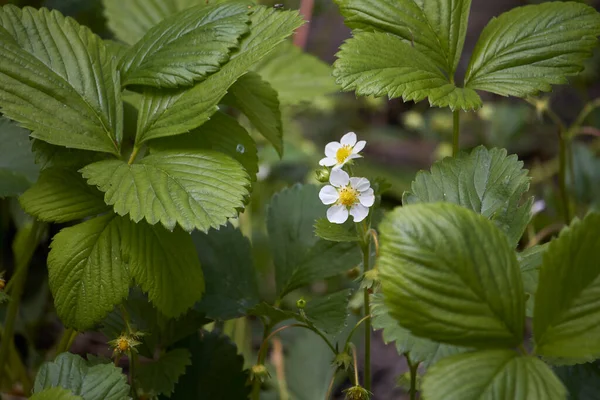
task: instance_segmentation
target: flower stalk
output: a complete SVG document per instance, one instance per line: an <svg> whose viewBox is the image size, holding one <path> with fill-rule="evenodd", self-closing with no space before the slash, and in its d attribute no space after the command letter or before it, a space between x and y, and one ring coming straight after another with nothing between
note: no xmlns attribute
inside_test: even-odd
<svg viewBox="0 0 600 400"><path fill-rule="evenodd" d="M453 141L452 145L453 153L453 157L457 157L460 147L460 111L456 109L453 113Z"/></svg>

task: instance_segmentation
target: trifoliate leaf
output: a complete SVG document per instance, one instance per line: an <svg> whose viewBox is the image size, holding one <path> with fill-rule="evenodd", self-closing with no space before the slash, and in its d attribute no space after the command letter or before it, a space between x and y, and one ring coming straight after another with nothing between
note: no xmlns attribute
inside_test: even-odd
<svg viewBox="0 0 600 400"><path fill-rule="evenodd" d="M549 246L546 244L535 246L517 254L520 266L522 279L525 292L528 297L526 304L526 315L529 317L533 317L534 310L535 296L537 289L539 277L539 269L542 264L543 255Z"/></svg>
<svg viewBox="0 0 600 400"><path fill-rule="evenodd" d="M403 0L335 0L339 6L341 14L345 17L345 24L352 29L366 31L387 32L398 36L408 42L419 52L430 59L430 63L445 72L448 77L453 75L460 58L466 32L471 0L431 0L425 1Z"/></svg>
<svg viewBox="0 0 600 400"><path fill-rule="evenodd" d="M456 355L444 359L428 370L422 384L423 396L429 400L461 400L468 399L491 400L499 399L522 400L538 399L551 400L564 400L566 396L566 390L560 381L546 364L534 356L520 356L515 350L488 350Z"/></svg>
<svg viewBox="0 0 600 400"><path fill-rule="evenodd" d="M554 368L554 372L561 380L567 389L570 400L596 400L600 391L600 363L596 360L595 362L570 366L563 366Z"/></svg>
<svg viewBox="0 0 600 400"><path fill-rule="evenodd" d="M223 102L236 108L242 112L256 128L274 147L281 157L283 153L283 130L282 126L280 106L277 92L255 72L249 72L237 80L229 89L229 95L224 98Z"/></svg>
<svg viewBox="0 0 600 400"><path fill-rule="evenodd" d="M411 362L421 364L426 368L434 364L443 358L452 355L468 351L467 348L449 345L436 342L427 339L414 336L406 329L401 326L396 320L392 318L386 305L382 294L379 294L372 297L371 310L373 329L382 330L383 341L387 344L394 341L398 354L402 355L408 352Z"/></svg>
<svg viewBox="0 0 600 400"><path fill-rule="evenodd" d="M19 195L29 188L38 179L39 168L34 161L34 157L31 150L32 145L28 137L29 131L21 128L4 117L0 117L0 142L2 145L0 148L0 198Z"/></svg>
<svg viewBox="0 0 600 400"><path fill-rule="evenodd" d="M83 398L75 395L69 390L58 387L49 388L37 393L30 397L30 400L83 400Z"/></svg>
<svg viewBox="0 0 600 400"><path fill-rule="evenodd" d="M391 316L416 335L444 343L480 348L487 348L495 346L516 346L522 342L524 325L524 293L517 258L505 235L491 222L480 215L454 204L436 203L432 204L417 204L397 208L386 216L381 224L379 269L383 291Z"/></svg>
<svg viewBox="0 0 600 400"><path fill-rule="evenodd" d="M250 33L241 39L240 48L236 51L232 52L230 61L221 68L218 72L211 75L205 80L187 90L169 91L150 89L145 91L141 105L136 140L138 145L150 139L181 134L198 127L208 120L218 110L217 106L231 85L270 52L304 22L295 11L287 11L275 10L261 6L252 6L253 13L251 17Z"/></svg>
<svg viewBox="0 0 600 400"><path fill-rule="evenodd" d="M331 66L312 55L304 52L290 41L286 41L280 45L260 63L254 69L277 93L281 105L294 105L305 102L313 102L315 98L337 92L338 88L332 76L332 70Z"/></svg>
<svg viewBox="0 0 600 400"><path fill-rule="evenodd" d="M171 318L177 317L190 308L194 303L200 299L205 289L203 273L190 235L178 227L171 232L158 225L151 226L143 221L135 223L127 219L123 218L122 226L123 250L126 255L131 275L140 286L160 312Z"/></svg>
<svg viewBox="0 0 600 400"><path fill-rule="evenodd" d="M600 15L593 7L573 2L549 2L544 4L532 5L515 8L491 20L483 31L474 50L465 78L465 86L472 89L483 90L506 96L524 97L543 91L551 91L551 85L567 83L566 76L575 74L583 70L583 62L592 55L592 50L597 44L596 38L600 33Z"/></svg>
<svg viewBox="0 0 600 400"><path fill-rule="evenodd" d="M54 236L48 258L49 285L52 292L57 313L65 325L82 331L91 328L105 316L127 296L130 282L129 269L121 254L121 227L122 219L111 213L62 230Z"/></svg>
<svg viewBox="0 0 600 400"><path fill-rule="evenodd" d="M165 19L146 33L126 54L119 64L123 85L148 85L156 87L176 88L182 86L190 86L199 81L204 80L206 76L219 70L221 65L228 61L231 49L237 47L240 36L248 31L249 11L246 4L234 2L218 5L202 5L180 12Z"/></svg>
<svg viewBox="0 0 600 400"><path fill-rule="evenodd" d="M322 204L318 196L319 188L311 185L296 185L277 194L273 197L268 209L267 224L270 244L275 266L277 293L281 297L293 290L317 280L327 278L350 269L357 265L361 259L358 247L355 243L347 242L331 242L317 238L313 231L313 224L315 220L325 215L327 207Z"/></svg>
<svg viewBox="0 0 600 400"><path fill-rule="evenodd" d="M590 361L600 356L600 343L598 339L600 332L600 260L597 255L600 244L600 213L590 213L583 220L572 223L570 227L562 231L558 239L552 241L544 255L539 277L539 281L535 302L533 328L537 354L550 358L565 358L573 363Z"/></svg>
<svg viewBox="0 0 600 400"><path fill-rule="evenodd" d="M170 398L175 386L179 379L185 372L186 368L191 364L191 355L188 349L178 348L180 349L174 349L163 354L156 360L146 363L142 363L136 372L136 378L144 392L152 396L163 395Z"/></svg>
<svg viewBox="0 0 600 400"><path fill-rule="evenodd" d="M75 395L80 396L85 400L127 400L130 389L125 376L121 370L112 364L106 364L88 365L86 361L78 355L67 353L62 353L52 362L47 362L42 365L36 377L33 392L37 393L52 387L61 387L69 390Z"/></svg>
<svg viewBox="0 0 600 400"><path fill-rule="evenodd" d="M401 97L405 101L420 101L428 97L431 106L448 107L452 109L472 110L480 108L482 104L480 97L475 91L469 88L459 88L449 81L437 65L401 38L390 34L378 32L357 33L343 44L337 55L338 59L334 64L334 75L338 84L346 91L356 91L356 95L378 97L386 95L391 99Z"/></svg>
<svg viewBox="0 0 600 400"><path fill-rule="evenodd" d="M258 171L258 158L256 144L252 138L244 128L238 123L236 119L221 112L217 112L203 125L187 133L181 135L153 140L149 144L153 150L163 151L170 150L183 152L202 149L219 151L237 160L246 170L252 181L256 181L256 175Z"/></svg>
<svg viewBox="0 0 600 400"><path fill-rule="evenodd" d="M305 309L305 313L309 320L319 329L331 335L336 335L342 331L346 322L348 315L347 309L350 296L352 292L349 288L335 293L318 297L307 302Z"/></svg>
<svg viewBox="0 0 600 400"><path fill-rule="evenodd" d="M184 376L180 377L179 382L175 387L175 391L172 398L176 400L203 399L246 399L250 391L250 386L246 385L248 374L243 368L244 361L242 357L238 355L236 346L226 337L214 332L202 331L200 335L194 335L183 343L192 355L192 365L188 367Z"/></svg>
<svg viewBox="0 0 600 400"><path fill-rule="evenodd" d="M0 67L0 106L5 116L17 121L24 127L32 131L31 136L53 144L67 147L119 154L122 137L122 106L119 77L116 71L115 62L102 41L87 28L55 11L29 8L20 9L10 4L0 8L0 53L2 60Z"/></svg>
<svg viewBox="0 0 600 400"><path fill-rule="evenodd" d="M55 222L66 222L100 214L111 209L104 203L102 193L95 188L87 184L78 172L64 168L53 167L43 171L36 183L19 198L20 204L26 212L42 221Z"/></svg>
<svg viewBox="0 0 600 400"><path fill-rule="evenodd" d="M403 204L409 204L427 202L448 202L455 203L479 213L495 222L497 226L507 234L512 245L516 247L531 217L532 198L521 205L522 196L529 188L528 171L523 169L523 162L519 161L515 155L508 156L505 149L487 149L480 145L469 154L463 152L457 157L445 159L434 164L429 171L420 171L411 185L411 193L404 193Z"/></svg>
<svg viewBox="0 0 600 400"><path fill-rule="evenodd" d="M161 222L167 229L172 230L178 224L186 231L197 229L205 231L212 227L218 227L237 214L237 209L243 207L243 199L248 193L249 179L242 166L236 161L221 153L203 150L185 152L167 151L152 154L131 165L121 160L109 160L97 162L84 167L81 172L90 185L95 185L105 193L104 201L113 206L116 213L123 216L128 214L135 223L144 219L151 225Z"/></svg>
<svg viewBox="0 0 600 400"><path fill-rule="evenodd" d="M207 291L200 302L195 308L199 311L205 313L209 318L223 320L227 320L245 315L249 309L255 306L260 301L250 242L240 231L229 224L217 230L211 229L207 234L195 232L191 235L205 275Z"/></svg>
<svg viewBox="0 0 600 400"><path fill-rule="evenodd" d="M315 221L314 229L315 235L325 240L337 242L357 242L361 240L357 232L355 224L349 221L343 224L335 224L330 222L325 218L321 218Z"/></svg>

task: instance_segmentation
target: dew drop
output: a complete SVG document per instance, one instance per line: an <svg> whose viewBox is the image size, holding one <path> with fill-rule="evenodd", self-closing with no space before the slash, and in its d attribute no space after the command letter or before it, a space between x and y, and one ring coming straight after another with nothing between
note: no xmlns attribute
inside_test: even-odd
<svg viewBox="0 0 600 400"><path fill-rule="evenodd" d="M236 147L236 151L241 154L243 154L245 152L245 148L242 144L238 144Z"/></svg>

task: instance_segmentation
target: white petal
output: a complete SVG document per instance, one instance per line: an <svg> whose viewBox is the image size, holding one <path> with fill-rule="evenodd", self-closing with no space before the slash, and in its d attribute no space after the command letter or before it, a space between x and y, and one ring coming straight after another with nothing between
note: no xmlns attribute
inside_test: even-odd
<svg viewBox="0 0 600 400"><path fill-rule="evenodd" d="M359 141L354 145L353 149L353 153L358 153L362 150L363 150L366 144L366 141L362 140L363 141Z"/></svg>
<svg viewBox="0 0 600 400"><path fill-rule="evenodd" d="M329 167L334 165L337 163L336 159L328 157L325 157L319 161L319 165Z"/></svg>
<svg viewBox="0 0 600 400"><path fill-rule="evenodd" d="M363 156L359 154L351 154L346 158L345 162L347 162L352 159L362 158Z"/></svg>
<svg viewBox="0 0 600 400"><path fill-rule="evenodd" d="M350 210L350 214L354 217L354 222L360 222L366 218L369 212L369 211L368 207L366 207L360 204L355 204L357 205L352 206Z"/></svg>
<svg viewBox="0 0 600 400"><path fill-rule="evenodd" d="M347 186L350 180L349 176L346 172L341 169L337 169L333 168L331 172L330 177L330 182L333 186L338 187Z"/></svg>
<svg viewBox="0 0 600 400"><path fill-rule="evenodd" d="M337 205L330 207L327 211L327 217L330 222L338 224L343 224L348 218L348 211L346 207L342 205Z"/></svg>
<svg viewBox="0 0 600 400"><path fill-rule="evenodd" d="M325 150L325 155L330 158L334 158L335 159L337 152L342 146L339 142L331 142L326 145Z"/></svg>
<svg viewBox="0 0 600 400"><path fill-rule="evenodd" d="M335 203L339 198L339 194L336 188L330 185L326 185L321 189L319 193L319 197L323 203L323 204L328 205Z"/></svg>
<svg viewBox="0 0 600 400"><path fill-rule="evenodd" d="M357 138L356 134L353 132L349 132L342 137L340 141L342 145L354 146L356 144Z"/></svg>
<svg viewBox="0 0 600 400"><path fill-rule="evenodd" d="M350 183L352 187L360 192L364 192L368 190L370 187L370 183L368 179L364 178L353 177L351 178L350 179Z"/></svg>
<svg viewBox="0 0 600 400"><path fill-rule="evenodd" d="M363 206L370 207L374 204L375 198L373 189L369 188L369 189L359 194L359 201Z"/></svg>

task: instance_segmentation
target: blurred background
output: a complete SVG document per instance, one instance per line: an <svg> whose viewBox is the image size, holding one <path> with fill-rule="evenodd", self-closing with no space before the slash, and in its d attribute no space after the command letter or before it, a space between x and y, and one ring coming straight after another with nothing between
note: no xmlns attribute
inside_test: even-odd
<svg viewBox="0 0 600 400"><path fill-rule="evenodd" d="M286 75L286 63L268 65L269 82L279 90L283 106L285 151L282 159L265 143L259 147L260 170L249 211L241 217L251 221L251 232L243 232L252 238L260 287L264 298L269 299L273 285L264 224L265 206L275 192L296 182L316 183L315 173L326 143L340 138L346 132L353 131L368 143L357 175L371 178L382 177L392 186L382 200L386 207L400 206L402 193L408 189L416 172L451 154L452 115L450 111L430 108L427 102L405 104L399 99L390 101L385 98L356 98L353 93L339 93L328 68L334 61L339 45L351 35L332 0L262 0L265 5L283 4L285 9L300 9L309 21L294 37L294 44L324 62L317 67L312 64L292 78ZM531 193L538 202L538 212L521 245L539 239L540 231L556 225L560 219L556 209L557 127L533 106L522 100L505 98L482 93L485 106L480 111L462 114L461 147L466 150L481 144L487 147L503 147L523 160L532 178ZM33 261L18 327L18 345L27 358L40 358L55 345L62 332L62 326L53 312L45 265L47 246L40 246ZM312 335L288 330L281 335L286 362L287 386L294 399L312 400L324 397L330 372L330 357L324 344ZM595 110L586 120L574 146L573 164L576 178L569 183L582 205L597 206L600 202L600 110ZM598 48L586 69L566 86L556 86L553 92L542 97L567 125L574 121L587 102L600 96L600 52ZM375 332L373 348L373 375L375 399L404 399L403 375L408 369L392 344L386 345L381 334ZM111 33L104 18L102 0L0 0L0 4L54 8L88 26L103 38L110 39ZM510 0L473 0L467 37L458 73L460 83L479 34L491 18L518 6L542 1ZM8 215L19 215L17 202L0 199L0 270L11 270L11 245L19 220ZM223 328L237 343L249 366L253 364L253 354L260 343L260 324L244 319L227 322ZM105 338L99 334L85 333L77 338L72 351L83 355L87 353L110 354ZM309 293L322 293L347 284L341 279L319 283L308 289ZM336 384L336 396L342 398L342 390L350 384L340 379ZM288 295L290 304L306 292ZM352 305L359 315L360 299L354 299ZM582 1L600 9L600 1ZM51 235L62 227L54 226ZM270 398L278 398L274 390Z"/></svg>

